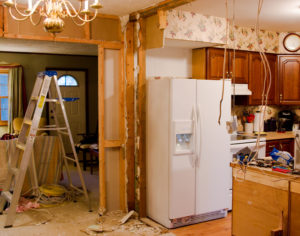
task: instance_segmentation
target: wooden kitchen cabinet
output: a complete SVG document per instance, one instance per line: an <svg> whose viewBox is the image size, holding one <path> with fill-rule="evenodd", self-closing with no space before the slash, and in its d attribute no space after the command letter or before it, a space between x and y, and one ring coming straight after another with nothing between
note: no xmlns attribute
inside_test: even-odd
<svg viewBox="0 0 300 236"><path fill-rule="evenodd" d="M283 105L299 105L300 103L300 56L294 55L282 55L278 56L278 65L279 74L278 78L279 88L279 103Z"/></svg>
<svg viewBox="0 0 300 236"><path fill-rule="evenodd" d="M218 80L223 78L224 49L218 48L205 48L201 49L194 49L192 59L193 63L192 68L192 74L193 78L202 79ZM235 72L235 79L234 83L248 83L249 70L248 59L248 52L236 50L234 55L234 50L227 50L227 55L225 67L225 78L232 78ZM235 64L234 61L234 56L235 58Z"/></svg>
<svg viewBox="0 0 300 236"><path fill-rule="evenodd" d="M264 66L259 53L257 53L251 52L253 53L249 53L249 88L252 92L252 95L248 97L248 105L261 105L262 103L262 95L264 87L264 83L265 73ZM270 67L271 71L271 86L268 98L268 104L272 105L277 103L276 102L276 55L268 54L266 54ZM265 92L266 91L270 83L269 77L267 77L266 86Z"/></svg>
<svg viewBox="0 0 300 236"><path fill-rule="evenodd" d="M267 141L266 144L266 156L270 156L270 152L275 148L281 151L285 151L289 152L293 157L294 155L294 139L283 139L279 140L275 140Z"/></svg>

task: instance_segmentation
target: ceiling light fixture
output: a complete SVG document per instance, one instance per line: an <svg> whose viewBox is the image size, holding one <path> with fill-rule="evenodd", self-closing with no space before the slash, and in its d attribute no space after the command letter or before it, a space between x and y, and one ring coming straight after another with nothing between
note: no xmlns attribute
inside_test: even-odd
<svg viewBox="0 0 300 236"><path fill-rule="evenodd" d="M43 22L44 28L47 32L54 33L59 33L63 31L64 27L64 23L63 18L70 17L76 25L82 26L86 23L91 21L95 19L98 13L98 9L102 8L102 4L98 0L94 0L93 4L89 4L89 0L80 0L79 10L77 10L69 0L37 0L33 2L35 0L28 0L26 10L20 10L17 4L17 0L8 0L3 3L4 6L8 7L10 15L14 20L21 21L25 20L29 18L32 24L36 26L40 23L42 17L45 18ZM33 17L34 12L39 14L39 18L37 22L34 22ZM12 11L13 7L19 16L15 16ZM89 8L94 9L94 16L89 16L93 14L92 13Z"/></svg>

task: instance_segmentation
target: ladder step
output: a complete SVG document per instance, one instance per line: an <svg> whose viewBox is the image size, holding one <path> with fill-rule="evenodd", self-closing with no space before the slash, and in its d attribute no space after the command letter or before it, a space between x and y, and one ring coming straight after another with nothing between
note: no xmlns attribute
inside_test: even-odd
<svg viewBox="0 0 300 236"><path fill-rule="evenodd" d="M75 162L77 161L73 158L68 156L65 156L66 159L71 161Z"/></svg>
<svg viewBox="0 0 300 236"><path fill-rule="evenodd" d="M69 135L68 132L63 132L65 131L58 130L58 133L65 135L69 136L67 135Z"/></svg>
<svg viewBox="0 0 300 236"><path fill-rule="evenodd" d="M48 102L52 102L57 103L58 101L58 99L47 99L44 101Z"/></svg>
<svg viewBox="0 0 300 236"><path fill-rule="evenodd" d="M57 130L67 130L67 127L52 127L54 128L50 127L46 127L42 128L38 128L38 130L46 131Z"/></svg>
<svg viewBox="0 0 300 236"><path fill-rule="evenodd" d="M37 96L33 96L32 95L31 100L36 101L40 98Z"/></svg>
<svg viewBox="0 0 300 236"><path fill-rule="evenodd" d="M16 145L16 147L24 151L26 146L25 144L17 142Z"/></svg>
<svg viewBox="0 0 300 236"><path fill-rule="evenodd" d="M4 191L1 193L1 197L2 196L7 200L5 201L11 202L12 198L12 194L8 191Z"/></svg>
<svg viewBox="0 0 300 236"><path fill-rule="evenodd" d="M24 118L23 123L31 126L32 124L32 120L26 119L25 120Z"/></svg>
<svg viewBox="0 0 300 236"><path fill-rule="evenodd" d="M9 168L8 170L11 174L16 175L20 174L19 173L19 169L17 168Z"/></svg>

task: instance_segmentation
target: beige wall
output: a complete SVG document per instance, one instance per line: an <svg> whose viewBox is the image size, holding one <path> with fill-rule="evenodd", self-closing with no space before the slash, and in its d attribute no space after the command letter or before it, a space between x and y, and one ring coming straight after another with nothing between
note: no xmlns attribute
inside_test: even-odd
<svg viewBox="0 0 300 236"><path fill-rule="evenodd" d="M17 63L21 64L24 68L24 72L26 87L27 99L30 97L35 81L36 76L39 71L44 71L46 67L82 69L87 69L88 74L87 83L87 97L88 105L87 109L89 112L88 116L89 116L88 120L89 132L95 132L98 114L97 111L97 87L98 73L97 56L80 56L58 55L42 54L20 53L4 53L0 52L0 61L4 61L10 63Z"/></svg>

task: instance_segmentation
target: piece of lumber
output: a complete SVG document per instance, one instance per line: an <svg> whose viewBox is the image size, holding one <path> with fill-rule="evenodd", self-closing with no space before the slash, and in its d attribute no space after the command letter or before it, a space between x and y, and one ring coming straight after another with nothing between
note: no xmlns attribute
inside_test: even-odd
<svg viewBox="0 0 300 236"><path fill-rule="evenodd" d="M126 43L127 47L126 52L126 112L127 130L126 151L127 173L127 202L128 210L132 210L135 209L135 154L134 156L135 148L135 118L134 114L135 106L134 98L135 92L134 69L134 47L133 43L134 27L134 23L130 21L127 25L126 34Z"/></svg>
<svg viewBox="0 0 300 236"><path fill-rule="evenodd" d="M146 217L146 50L145 43L146 45L145 38L145 21L142 17L140 20L139 18L140 29L138 34L140 42L140 46L138 49L138 65L139 69L138 78L138 86L137 90L138 94L137 105L137 136L139 141L137 153L139 174L139 213L140 217Z"/></svg>
<svg viewBox="0 0 300 236"><path fill-rule="evenodd" d="M142 17L144 18L156 14L158 10L170 10L180 6L183 5L184 5L192 2L196 0L165 0L163 1L158 3L152 6L138 11L131 14L130 15L130 19L131 21L135 21L138 14Z"/></svg>
<svg viewBox="0 0 300 236"><path fill-rule="evenodd" d="M166 28L167 26L167 11L159 9L157 12L158 17L159 21L159 29L162 30Z"/></svg>

